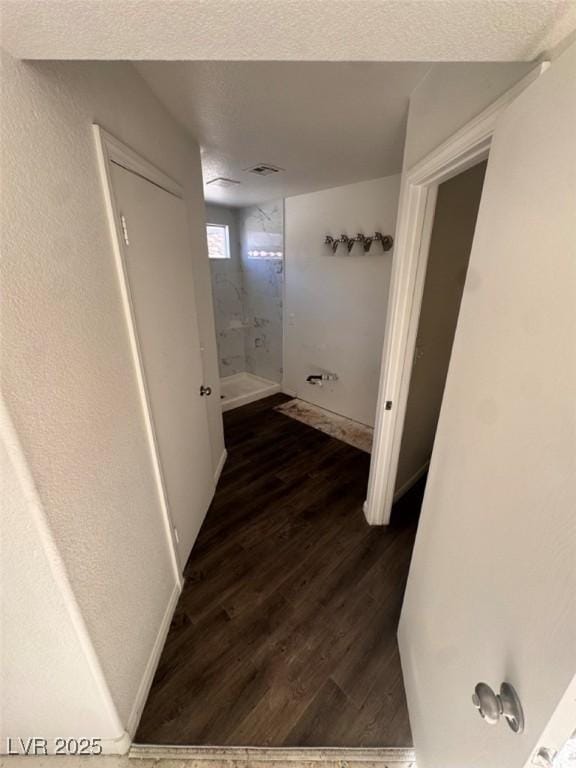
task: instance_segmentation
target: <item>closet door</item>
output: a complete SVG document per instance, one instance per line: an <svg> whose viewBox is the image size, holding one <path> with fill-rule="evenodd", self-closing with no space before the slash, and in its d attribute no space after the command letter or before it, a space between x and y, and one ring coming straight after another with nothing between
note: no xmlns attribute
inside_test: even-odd
<svg viewBox="0 0 576 768"><path fill-rule="evenodd" d="M162 474L172 521L176 529L180 567L184 567L210 502L214 488L207 412L204 396L203 370L195 301L193 268L189 242L186 207L182 199L142 177L112 162L110 166L113 191L124 237L122 244L126 277Z"/></svg>

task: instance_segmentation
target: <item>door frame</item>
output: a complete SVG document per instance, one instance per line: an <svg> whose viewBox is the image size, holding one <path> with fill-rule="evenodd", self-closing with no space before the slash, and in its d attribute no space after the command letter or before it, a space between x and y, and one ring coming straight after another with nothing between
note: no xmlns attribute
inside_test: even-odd
<svg viewBox="0 0 576 768"><path fill-rule="evenodd" d="M393 260L384 339L368 488L363 510L370 525L387 525L390 520L414 354L424 288L429 248L434 218L438 186L487 158L498 118L513 100L544 72L549 64L543 61L488 107L404 174L401 187L395 251Z"/></svg>
<svg viewBox="0 0 576 768"><path fill-rule="evenodd" d="M183 191L180 185L155 166L94 122L92 126L114 255L120 287L121 297L129 338L133 362L142 408L157 490L175 579L180 592L183 586L182 565L178 554L175 525L171 513L163 470L160 458L157 436L144 369L140 343L138 337L124 251L124 237L120 214L116 201L111 176L111 164L113 163L139 176L183 200Z"/></svg>

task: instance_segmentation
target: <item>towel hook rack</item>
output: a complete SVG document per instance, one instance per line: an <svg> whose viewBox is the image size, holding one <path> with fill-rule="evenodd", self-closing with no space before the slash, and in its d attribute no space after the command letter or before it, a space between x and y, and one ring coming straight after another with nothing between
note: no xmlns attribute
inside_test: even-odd
<svg viewBox="0 0 576 768"><path fill-rule="evenodd" d="M384 252L389 251L393 246L394 241L392 235L384 235L378 231L371 235L367 236L362 233L358 233L355 237L350 237L346 234L342 234L336 238L330 235L325 236L324 244L330 247L335 254L340 244L345 245L349 254L351 252L355 243L359 243L362 247L364 252L367 253L370 251L373 242L379 242Z"/></svg>

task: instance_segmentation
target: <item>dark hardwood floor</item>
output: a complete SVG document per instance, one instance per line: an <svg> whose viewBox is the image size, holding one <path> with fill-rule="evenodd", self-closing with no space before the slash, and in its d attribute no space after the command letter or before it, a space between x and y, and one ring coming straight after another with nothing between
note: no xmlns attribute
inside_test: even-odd
<svg viewBox="0 0 576 768"><path fill-rule="evenodd" d="M369 455L275 411L274 406L289 399L281 394L224 414L228 458L212 505L185 570L185 584L135 740L139 743L186 745L322 746L412 746L396 639L396 631L423 490L423 481L396 504L392 524L386 528L369 528L362 513L369 467Z"/></svg>

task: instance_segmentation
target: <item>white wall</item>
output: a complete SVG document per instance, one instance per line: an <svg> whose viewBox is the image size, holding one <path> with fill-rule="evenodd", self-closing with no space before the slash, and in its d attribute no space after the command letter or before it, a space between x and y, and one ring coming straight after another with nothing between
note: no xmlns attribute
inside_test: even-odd
<svg viewBox="0 0 576 768"><path fill-rule="evenodd" d="M198 147L187 139L130 65L111 63L18 63L3 55L2 121L3 250L2 377L3 393L48 530L58 544L59 555L87 633L76 643L71 626L58 624L60 614L34 617L33 643L39 655L34 656L28 639L11 639L12 647L26 653L27 667L17 655L11 662L24 673L18 684L29 691L39 673L43 643L70 636L66 681L55 667L46 691L28 701L28 720L18 725L30 734L42 731L42 722L54 722L54 706L70 714L70 721L57 723L65 735L83 732L114 739L139 714L134 709L137 692L175 581L158 499L121 301L91 129L94 120L179 181L185 187L197 281L200 330L205 348L206 382L217 386L218 374L204 225L205 219ZM86 711L76 707L77 698L90 674L82 654L93 649L119 718L106 718L88 682ZM210 418L214 466L222 455L223 443L219 403L212 397ZM50 602L54 584L30 573L34 589L45 590L33 600ZM25 581L7 596L9 613L21 602L31 600ZM38 540L26 558L29 569L41 568L46 554ZM16 691L3 691L10 702Z"/></svg>
<svg viewBox="0 0 576 768"><path fill-rule="evenodd" d="M285 232L286 256L284 386L287 391L305 400L365 424L373 425L375 412L393 250L386 252L375 242L367 255L357 243L350 255L342 245L335 254L323 242L327 234L337 237L344 233L354 237L357 233L372 234L377 231L394 236L400 177L396 175L289 198L285 202ZM307 375L324 371L337 372L339 381L326 383L322 388L305 383Z"/></svg>
<svg viewBox="0 0 576 768"><path fill-rule="evenodd" d="M447 63L435 64L413 92L410 99L404 154L404 170L410 168L499 97L533 68L534 63Z"/></svg>
<svg viewBox="0 0 576 768"><path fill-rule="evenodd" d="M439 187L417 334L416 349L411 376L396 479L396 491L403 489L426 465L431 455L466 275L481 193L486 164L482 163L447 181Z"/></svg>
<svg viewBox="0 0 576 768"><path fill-rule="evenodd" d="M74 733L82 734L95 733L108 735L122 732L109 696L101 684L102 679L96 659L88 653L84 643L85 635L58 551L50 535L38 498L23 461L19 445L6 413L0 407L0 487L2 510L0 517L0 579L2 599L0 603L0 712L2 748L7 737L34 735L51 738L67 733L73 723Z"/></svg>

